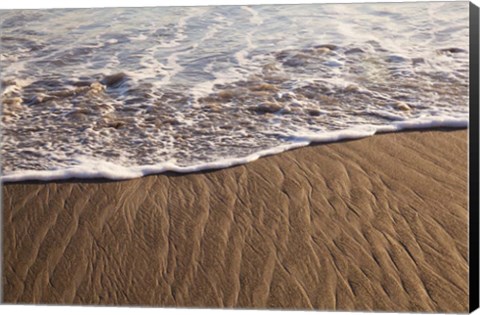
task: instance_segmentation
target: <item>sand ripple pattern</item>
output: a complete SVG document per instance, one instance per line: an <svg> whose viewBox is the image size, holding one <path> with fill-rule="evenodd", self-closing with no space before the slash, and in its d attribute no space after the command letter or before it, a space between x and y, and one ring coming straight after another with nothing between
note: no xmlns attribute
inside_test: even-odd
<svg viewBox="0 0 480 315"><path fill-rule="evenodd" d="M4 228L3 235L3 290L5 303L44 303L114 305L145 305L195 307L291 308L298 309L454 312L468 312L467 211L467 131L443 132L390 133L356 141L307 147L264 158L246 165L201 174L152 176L128 181L106 182L94 181L8 184L3 187Z"/></svg>

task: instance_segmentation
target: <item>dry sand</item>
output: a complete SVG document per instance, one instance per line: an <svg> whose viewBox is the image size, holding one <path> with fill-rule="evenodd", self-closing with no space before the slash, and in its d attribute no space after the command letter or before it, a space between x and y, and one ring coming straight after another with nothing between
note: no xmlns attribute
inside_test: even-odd
<svg viewBox="0 0 480 315"><path fill-rule="evenodd" d="M150 176L128 181L82 181L8 184L3 187L4 301L8 303L33 303L149 305L195 307L294 308L303 309L468 312L467 221L467 130L436 131L379 135L361 140L311 146L264 158L246 165L199 174Z"/></svg>

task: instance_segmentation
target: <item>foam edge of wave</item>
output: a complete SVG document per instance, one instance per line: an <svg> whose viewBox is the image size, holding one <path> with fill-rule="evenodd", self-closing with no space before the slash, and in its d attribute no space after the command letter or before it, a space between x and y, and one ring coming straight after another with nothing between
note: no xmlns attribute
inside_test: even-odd
<svg viewBox="0 0 480 315"><path fill-rule="evenodd" d="M75 179L92 179L125 180L132 179L154 174L159 174L167 172L184 173L190 173L221 169L252 162L262 157L268 156L316 143L329 143L364 138L380 133L385 133L417 129L454 128L468 128L468 118L446 118L440 115L439 117L419 118L410 120L394 122L390 125L382 125L378 126L368 125L359 126L339 131L328 132L319 134L300 134L289 137L294 142L255 152L247 156L225 159L188 166L180 166L170 162L165 162L153 165L144 165L127 167L106 161L81 158L79 164L69 168L57 170L29 170L1 176L0 181L5 182L40 181L49 181Z"/></svg>

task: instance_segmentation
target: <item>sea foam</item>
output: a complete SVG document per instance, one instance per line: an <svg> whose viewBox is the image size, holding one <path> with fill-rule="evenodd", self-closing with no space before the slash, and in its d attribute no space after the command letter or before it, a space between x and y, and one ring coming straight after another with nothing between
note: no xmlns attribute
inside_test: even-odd
<svg viewBox="0 0 480 315"><path fill-rule="evenodd" d="M337 5L309 5L125 8L94 10L24 11L15 10L0 12L2 53L0 58L2 75L2 182L29 180L58 180L70 178L105 178L118 180L171 171L184 173L229 167L313 143L324 143L365 137L384 132L442 127L465 128L468 123L469 48L468 3L420 3Z"/></svg>
<svg viewBox="0 0 480 315"><path fill-rule="evenodd" d="M429 117L431 118L416 119L408 121L396 122L390 125L378 126L362 126L339 131L316 134L303 134L291 136L291 143L256 152L247 156L226 159L187 166L179 166L172 162L165 162L153 165L124 166L110 162L80 156L76 158L77 165L57 170L31 170L19 171L14 174L1 176L2 182L15 182L32 180L39 181L65 180L74 178L81 179L96 179L103 178L113 180L122 180L131 179L153 174L159 174L167 172L189 173L220 169L248 163L263 157L280 153L312 144L336 142L346 140L358 139L368 137L378 133L383 133L399 131L438 128L468 128L468 118Z"/></svg>

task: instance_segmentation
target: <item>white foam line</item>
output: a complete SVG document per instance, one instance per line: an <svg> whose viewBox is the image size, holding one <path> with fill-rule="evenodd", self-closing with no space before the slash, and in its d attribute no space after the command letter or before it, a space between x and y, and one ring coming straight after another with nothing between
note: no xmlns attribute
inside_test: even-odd
<svg viewBox="0 0 480 315"><path fill-rule="evenodd" d="M368 137L380 132L391 132L410 129L424 129L442 127L450 127L461 128L468 127L468 117L452 118L438 117L422 118L405 121L394 122L390 125L375 126L371 125L366 125L339 131L329 132L318 134L309 134L293 135L291 143L264 150L259 151L247 156L220 160L212 162L182 167L172 162L166 162L153 165L146 165L127 167L105 161L82 158L78 159L79 165L61 170L30 170L2 176L1 181L6 182L16 182L30 180L48 181L55 180L62 180L74 178L84 179L103 178L114 180L122 180L136 178L151 174L157 174L169 171L180 173L188 173L225 168L254 161L261 157L275 154L314 143L334 142L342 140Z"/></svg>
<svg viewBox="0 0 480 315"><path fill-rule="evenodd" d="M228 68L222 72L214 74L215 75L215 79L197 84L193 89L193 94L195 97L197 99L209 94L213 91L213 87L217 84L224 84L238 80L240 80L244 75L235 68ZM248 53L254 49L252 38L254 31L251 31L246 34L245 38L247 45L245 48L238 51L234 55L239 65L243 67L248 63L247 59ZM241 7L251 13L254 17L259 15L258 13L252 9L248 7ZM213 74L209 68L212 64L205 66L204 70L208 72ZM210 35L207 32L207 36L201 39L201 41L208 39ZM227 22L227 26L230 26L234 23L230 22ZM259 25L264 22L260 20L260 24L253 23Z"/></svg>
<svg viewBox="0 0 480 315"><path fill-rule="evenodd" d="M247 47L235 53L235 57L241 66L245 65L247 61L246 58L248 54L254 47L252 40L253 35L254 31L251 31L246 34L245 38L247 45ZM258 26L262 24L263 24L263 20L259 17L259 13L250 7L246 6L242 6L241 8L246 11L250 13L252 16L250 19L250 23L251 23Z"/></svg>
<svg viewBox="0 0 480 315"><path fill-rule="evenodd" d="M165 77L162 78L160 82L164 84L170 83L172 78L184 69L177 61L178 61L178 57L181 53L173 53L167 57L167 63L166 67L167 69Z"/></svg>
<svg viewBox="0 0 480 315"><path fill-rule="evenodd" d="M239 51L235 53L235 58L237 59L238 63L240 66L244 66L247 62L247 57L249 52L254 48L252 40L252 36L253 32L248 32L246 35L245 39L247 44L247 46L245 49L239 50Z"/></svg>
<svg viewBox="0 0 480 315"><path fill-rule="evenodd" d="M221 28L226 26L230 26L234 23L225 18L224 16L217 16L214 20L215 22L208 27L207 31L203 37L198 41L200 42L194 44L194 49L196 49L199 45L199 44L207 41L212 38L219 32Z"/></svg>
<svg viewBox="0 0 480 315"><path fill-rule="evenodd" d="M178 62L179 56L180 56L186 53L182 51L178 51L180 52L172 53L167 59L167 66L170 71L167 71L165 77L160 81L162 84L166 84L170 83L172 78L179 73L184 69ZM198 48L199 44L204 42L214 37L216 33L220 30L223 25L216 23L209 26L209 27L206 33L199 41L199 43L194 43L193 49L190 53ZM231 25L232 23L228 21L222 16L215 18L215 22L221 22L226 21L226 25ZM181 23L181 27L184 28L186 24L186 20ZM193 14L190 18L194 16Z"/></svg>
<svg viewBox="0 0 480 315"><path fill-rule="evenodd" d="M179 56L186 53L181 51L180 52L172 53L167 59L167 67L172 71L168 71L165 77L161 81L162 84L170 83L172 78L179 73L184 69L178 62ZM214 37L215 34L220 30L221 26L220 24L212 24L208 29L204 37L200 39L199 43L195 43L193 46L193 50L197 49L200 43L202 43ZM217 17L214 21L219 22L226 19L223 17ZM182 22L182 26L183 28L187 22ZM227 23L227 25L231 25L233 23Z"/></svg>
<svg viewBox="0 0 480 315"><path fill-rule="evenodd" d="M176 26L177 28L177 33L175 34L175 38L167 42L165 42L158 44L158 47L164 48L168 48L180 46L181 45L181 41L186 39L187 37L185 34L185 26L187 25L187 21L198 14L199 13L192 13L191 15L183 16L179 19Z"/></svg>
<svg viewBox="0 0 480 315"><path fill-rule="evenodd" d="M220 84L226 84L238 81L244 78L244 74L239 71L235 68L231 67L226 69L222 71L213 73L209 69L212 64L205 66L204 70L214 75L215 77L214 79L196 84L192 89L192 94L195 98L197 100L202 97L206 96L213 92L215 85Z"/></svg>
<svg viewBox="0 0 480 315"><path fill-rule="evenodd" d="M258 12L251 7L249 6L242 6L241 8L244 10L248 11L252 16L249 21L253 24L259 25L263 24L263 19L259 16Z"/></svg>

